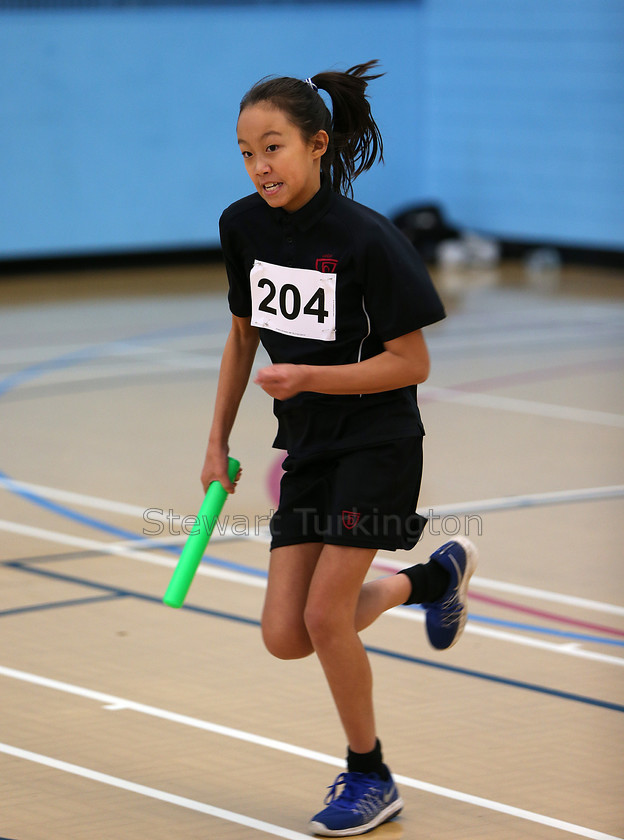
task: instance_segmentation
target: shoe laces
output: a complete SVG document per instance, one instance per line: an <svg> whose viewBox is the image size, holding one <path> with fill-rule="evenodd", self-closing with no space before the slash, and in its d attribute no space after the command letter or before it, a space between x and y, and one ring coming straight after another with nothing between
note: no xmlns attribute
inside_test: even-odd
<svg viewBox="0 0 624 840"><path fill-rule="evenodd" d="M461 616L464 610L464 606L459 599L457 589L448 599L439 606L438 611L440 615L440 623L445 626L455 623Z"/></svg>
<svg viewBox="0 0 624 840"><path fill-rule="evenodd" d="M464 607L459 596L460 588L463 577L464 571L456 559L450 553L450 558L455 568L456 578L456 583L447 599L435 605L440 616L440 622L442 626L448 626L453 624L461 618Z"/></svg>
<svg viewBox="0 0 624 840"><path fill-rule="evenodd" d="M358 773L344 772L337 777L333 784L329 786L329 792L326 797L324 804L328 805L333 803L337 806L365 816L373 816L377 814L379 807L381 792L380 788L376 786L369 775ZM343 792L338 796L337 789L344 784Z"/></svg>

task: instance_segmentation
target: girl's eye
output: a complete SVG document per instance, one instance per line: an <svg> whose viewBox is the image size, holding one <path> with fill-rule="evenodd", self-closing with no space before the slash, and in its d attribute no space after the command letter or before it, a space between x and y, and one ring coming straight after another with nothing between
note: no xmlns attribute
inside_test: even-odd
<svg viewBox="0 0 624 840"><path fill-rule="evenodd" d="M247 151L243 151L241 155L245 158L250 158L251 156L251 152Z"/></svg>
<svg viewBox="0 0 624 840"><path fill-rule="evenodd" d="M274 144L272 144L267 147L267 151L272 152L272 151L276 151L278 149L278 145Z"/></svg>

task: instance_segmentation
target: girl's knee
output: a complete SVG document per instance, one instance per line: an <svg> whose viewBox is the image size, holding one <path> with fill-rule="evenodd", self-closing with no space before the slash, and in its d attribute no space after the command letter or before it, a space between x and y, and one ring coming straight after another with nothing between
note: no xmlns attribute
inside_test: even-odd
<svg viewBox="0 0 624 840"><path fill-rule="evenodd" d="M304 623L309 637L314 648L317 649L338 638L341 634L343 619L339 614L331 609L328 609L326 604L320 603L309 603L306 607L304 614Z"/></svg>
<svg viewBox="0 0 624 840"><path fill-rule="evenodd" d="M287 660L304 658L313 652L313 647L305 627L295 628L283 623L278 624L262 619L262 636L266 649L276 658Z"/></svg>

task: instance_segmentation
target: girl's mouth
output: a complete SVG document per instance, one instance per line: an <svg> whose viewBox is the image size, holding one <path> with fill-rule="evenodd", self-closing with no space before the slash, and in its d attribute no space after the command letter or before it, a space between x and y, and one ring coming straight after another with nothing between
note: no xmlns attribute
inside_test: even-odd
<svg viewBox="0 0 624 840"><path fill-rule="evenodd" d="M263 193L266 195L274 195L283 186L283 182L275 182L271 183L262 185Z"/></svg>

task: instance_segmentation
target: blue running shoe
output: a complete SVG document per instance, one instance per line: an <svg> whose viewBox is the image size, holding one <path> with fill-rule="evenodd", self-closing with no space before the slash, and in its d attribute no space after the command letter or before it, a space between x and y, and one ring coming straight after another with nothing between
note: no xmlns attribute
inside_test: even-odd
<svg viewBox="0 0 624 840"><path fill-rule="evenodd" d="M329 788L329 792L325 799L326 808L314 816L310 824L311 829L318 835L333 837L342 837L358 835L369 831L397 815L403 807L403 802L391 776L387 781L381 780L380 775L346 772L339 775ZM337 788L343 784L343 791L337 796Z"/></svg>
<svg viewBox="0 0 624 840"><path fill-rule="evenodd" d="M467 617L467 607L466 603L469 580L477 565L477 550L469 539L459 536L445 544L432 554L431 558L439 563L450 575L451 580L446 591L437 601L421 604L426 611L426 628L430 643L435 648L441 650L449 648L457 642L464 628Z"/></svg>

